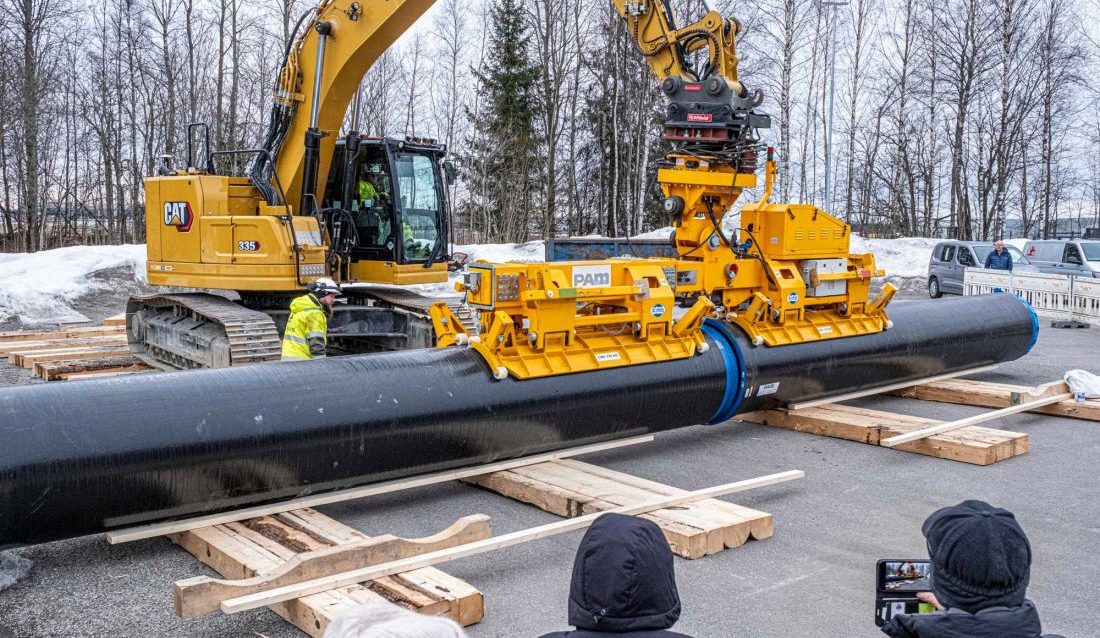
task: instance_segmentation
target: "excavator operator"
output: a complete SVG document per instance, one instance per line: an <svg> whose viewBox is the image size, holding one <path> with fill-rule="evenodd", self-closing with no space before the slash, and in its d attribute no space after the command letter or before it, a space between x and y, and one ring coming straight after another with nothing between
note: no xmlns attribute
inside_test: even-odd
<svg viewBox="0 0 1100 638"><path fill-rule="evenodd" d="M294 299L290 306L290 315L284 334L282 345L282 361L298 361L324 358L327 353L327 342L328 320L332 313L332 309L342 291L341 287L330 278L324 277L308 284L307 294Z"/></svg>
<svg viewBox="0 0 1100 638"><path fill-rule="evenodd" d="M391 195L388 176L379 164L368 163L362 165L358 185L359 204L356 216L356 223L361 237L365 237L367 245L379 246L384 244L391 234L391 216L388 209L391 201Z"/></svg>

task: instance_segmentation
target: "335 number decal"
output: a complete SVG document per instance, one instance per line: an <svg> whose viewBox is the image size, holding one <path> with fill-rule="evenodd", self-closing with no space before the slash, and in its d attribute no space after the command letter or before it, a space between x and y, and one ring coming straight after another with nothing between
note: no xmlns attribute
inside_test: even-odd
<svg viewBox="0 0 1100 638"><path fill-rule="evenodd" d="M257 241L246 240L242 240L237 242L237 248L238 252L256 252L260 250L260 243Z"/></svg>

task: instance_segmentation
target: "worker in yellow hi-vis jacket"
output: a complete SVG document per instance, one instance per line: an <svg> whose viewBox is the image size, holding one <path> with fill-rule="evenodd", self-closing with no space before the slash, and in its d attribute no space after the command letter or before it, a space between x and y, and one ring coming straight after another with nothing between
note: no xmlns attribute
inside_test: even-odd
<svg viewBox="0 0 1100 638"><path fill-rule="evenodd" d="M308 360L326 357L328 320L333 307L343 290L331 278L321 278L308 284L308 293L293 300L290 306L291 313L288 320L282 343L282 361Z"/></svg>

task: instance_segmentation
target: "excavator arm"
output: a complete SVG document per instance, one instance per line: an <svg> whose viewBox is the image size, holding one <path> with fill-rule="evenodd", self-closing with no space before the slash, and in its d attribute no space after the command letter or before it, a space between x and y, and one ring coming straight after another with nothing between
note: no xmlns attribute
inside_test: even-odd
<svg viewBox="0 0 1100 638"><path fill-rule="evenodd" d="M250 176L269 204L291 205L299 214L310 214L321 199L339 128L363 77L380 56L434 4L435 0L323 0L318 6L302 17L286 50L275 88L275 94L262 152L256 159Z"/></svg>

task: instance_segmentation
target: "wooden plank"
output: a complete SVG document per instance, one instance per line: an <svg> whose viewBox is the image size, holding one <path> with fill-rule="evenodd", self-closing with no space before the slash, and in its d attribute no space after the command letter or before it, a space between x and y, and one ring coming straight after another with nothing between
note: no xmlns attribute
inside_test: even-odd
<svg viewBox="0 0 1100 638"><path fill-rule="evenodd" d="M36 375L47 381L55 381L65 379L72 375L112 370L149 369L138 359L129 353L121 356L114 356L72 361L36 362L34 368ZM136 366L145 366L140 369Z"/></svg>
<svg viewBox="0 0 1100 638"><path fill-rule="evenodd" d="M372 485L299 498L269 505L239 509L231 512L197 517L180 521L153 524L110 532L106 535L108 543L114 544L155 537L235 521L305 508L309 508L460 479L481 474L573 456L619 448L652 441L653 435L640 436L571 448L502 462L384 482Z"/></svg>
<svg viewBox="0 0 1100 638"><path fill-rule="evenodd" d="M298 510L288 514L197 529L169 535L172 540L229 580L249 578L280 568L286 558L293 558L299 553L281 544L281 539L309 552L323 551L335 545L316 538L319 528L343 538L369 539L369 537L312 510ZM484 605L481 593L468 584L432 567L427 567L362 584L354 583L327 591L271 605L272 610L310 636L321 638L331 619L358 604L370 602L392 602L423 613L448 616L463 625L474 624L483 618ZM303 523L305 529L289 521Z"/></svg>
<svg viewBox="0 0 1100 638"><path fill-rule="evenodd" d="M1045 406L1069 399L1074 396L1070 393L1064 393L1031 401L1015 406L1008 407L954 421L941 423L915 431L893 436L881 441L881 446L892 447L938 434L950 432L993 420L1006 416Z"/></svg>
<svg viewBox="0 0 1100 638"><path fill-rule="evenodd" d="M412 589L435 601L434 606L422 606L419 612L440 615L445 613L461 625L466 626L479 622L484 616L484 600L480 592L470 584L436 568L429 567L378 579L371 585L374 591L381 592L391 603L396 595L407 596ZM353 542L371 537L308 508L277 514L276 517L295 527L329 543ZM448 609L440 611L430 611L440 604L446 604ZM355 597L355 591L350 594Z"/></svg>
<svg viewBox="0 0 1100 638"><path fill-rule="evenodd" d="M115 336L107 336L40 341L25 341L0 344L0 354L5 355L15 351L28 352L50 350L107 345L124 345L128 342L122 334Z"/></svg>
<svg viewBox="0 0 1100 638"><path fill-rule="evenodd" d="M62 374L60 380L81 380L139 374L155 371L155 369L142 363L131 366L109 368L102 370Z"/></svg>
<svg viewBox="0 0 1100 638"><path fill-rule="evenodd" d="M990 371L998 367L997 365L990 365L971 369L927 377L916 381L902 382L853 392L831 397L792 404L786 407L790 410L801 410L812 407L838 403L857 398L887 393L910 387L916 384L923 384L938 381L952 379L962 376Z"/></svg>
<svg viewBox="0 0 1100 638"><path fill-rule="evenodd" d="M710 499L682 505L684 509L703 519L716 521L723 526L724 542L727 548L737 547L745 543L750 538L761 540L771 537L774 533L774 517L768 513L716 499ZM612 479L622 484L642 487L653 494L668 496L685 493L685 490L624 473L570 459L565 459L557 462L573 467L585 464L588 473ZM737 536L731 537L731 533Z"/></svg>
<svg viewBox="0 0 1100 638"><path fill-rule="evenodd" d="M76 361L116 356L129 355L131 351L127 344L120 345L67 349L50 350L28 353L9 353L9 360L15 365L32 370L35 364L41 362Z"/></svg>
<svg viewBox="0 0 1100 638"><path fill-rule="evenodd" d="M221 609L226 613L236 613L294 599L303 596L328 591L367 579L371 579L472 556L585 528L604 513L598 512L443 550L379 565L358 569L272 590L264 593L244 596L222 602ZM799 471L789 471L684 493L676 496L654 498L639 504L617 508L611 512L627 515L636 515L660 509L672 508L683 504L803 478L805 473Z"/></svg>
<svg viewBox="0 0 1100 638"><path fill-rule="evenodd" d="M246 578L277 567L281 561L279 557L236 533L226 526L217 526L174 535L170 539L227 578ZM321 638L323 632L331 618L357 603L350 597L336 593L327 593L286 602L271 607L273 611L314 638ZM386 600L376 594L377 602Z"/></svg>
<svg viewBox="0 0 1100 638"><path fill-rule="evenodd" d="M1008 384L956 380L939 382L922 385L894 392L898 396L938 402L996 408L1008 407L1039 398L1068 391L1068 387L1064 382L1058 381L1034 387ZM1029 412L1093 421L1100 421L1100 400L1088 400L1081 404L1071 399L1032 409Z"/></svg>
<svg viewBox="0 0 1100 638"><path fill-rule="evenodd" d="M670 496L686 493L683 490L574 460L558 460L470 478L466 481L508 497L528 503L563 517L573 517L646 501L658 496ZM673 509L650 512L642 516L660 525L674 553L685 558L694 559L744 544L749 537L765 538L773 534L774 524L770 514L711 499L690 503Z"/></svg>
<svg viewBox="0 0 1100 638"><path fill-rule="evenodd" d="M125 328L114 326L93 326L89 327L82 327L62 329L53 331L39 332L18 331L0 332L0 343L5 343L23 341L37 341L63 339L75 337L98 336L108 335L125 334Z"/></svg>
<svg viewBox="0 0 1100 638"><path fill-rule="evenodd" d="M741 420L765 425L879 446L883 438L917 430L937 424L936 420L850 406L831 405L791 412L774 410L742 415ZM988 465L1026 453L1028 449L1028 438L1026 434L974 426L904 444L894 449L950 460L978 465Z"/></svg>
<svg viewBox="0 0 1100 638"><path fill-rule="evenodd" d="M277 544L297 552L276 568L251 578L225 580L203 576L177 581L174 586L175 611L180 618L189 618L215 612L222 600L247 594L256 593L364 566L388 562L491 537L489 518L483 514L463 518L442 532L425 538L407 539L387 535L317 548L318 544L323 542L292 526L279 524L278 519L267 524L263 529L278 530L279 537L273 539ZM436 602L417 590L406 588L406 598L423 598L424 605ZM264 525L263 521L258 518L254 525Z"/></svg>
<svg viewBox="0 0 1100 638"><path fill-rule="evenodd" d="M106 327L117 326L126 326L126 313L120 313L120 314L105 318L101 324Z"/></svg>

